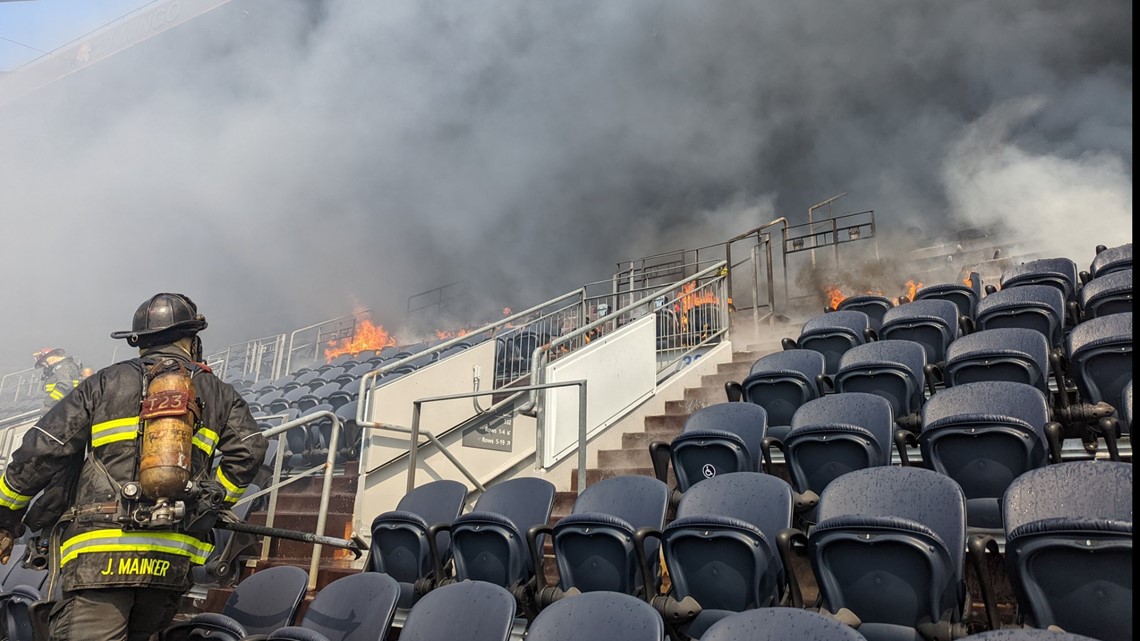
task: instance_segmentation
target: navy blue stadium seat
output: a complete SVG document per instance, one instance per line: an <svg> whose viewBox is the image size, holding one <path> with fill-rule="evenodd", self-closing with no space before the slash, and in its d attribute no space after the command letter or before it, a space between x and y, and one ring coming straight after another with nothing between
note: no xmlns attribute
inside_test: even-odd
<svg viewBox="0 0 1140 641"><path fill-rule="evenodd" d="M1066 319L1066 308L1063 294L1056 288L1045 285L1028 285L997 291L988 295L979 302L975 322L978 330L1013 327L1032 329L1045 335L1052 347L1061 346Z"/></svg>
<svg viewBox="0 0 1140 641"><path fill-rule="evenodd" d="M399 641L508 641L515 618L516 602L511 593L499 586L479 581L464 581L439 587L421 598L409 612L400 632Z"/></svg>
<svg viewBox="0 0 1140 641"><path fill-rule="evenodd" d="M917 467L884 466L850 472L833 480L820 497L817 524L808 537L808 551L826 609L834 613L846 607L860 619L859 633L872 641L885 639L949 638L961 634L961 618L966 601L964 571L966 540L965 498L956 482L943 474Z"/></svg>
<svg viewBox="0 0 1140 641"><path fill-rule="evenodd" d="M1130 434L1130 430L1132 422L1133 408L1132 379L1131 378L1125 386L1120 403L1117 409L1121 416L1122 422L1122 427L1125 434Z"/></svg>
<svg viewBox="0 0 1140 641"><path fill-rule="evenodd" d="M337 406L334 412L341 421L343 436L342 448L347 450L346 457L350 460L354 460L359 457L362 445L363 430L356 421L358 403L355 399L351 401Z"/></svg>
<svg viewBox="0 0 1140 641"><path fill-rule="evenodd" d="M1065 301L1075 301L1078 293L1078 269L1075 263L1067 258L1045 258L1031 261L1010 267L1004 270L1000 279L1001 290L1029 285L1045 285L1055 288L1063 294Z"/></svg>
<svg viewBox="0 0 1140 641"><path fill-rule="evenodd" d="M553 536L553 547L560 579L560 588L565 591L575 588L582 592L606 591L633 594L641 590L640 570L633 540L634 533L641 528L648 527L661 530L669 502L669 489L663 482L646 476L620 476L602 480L586 488L576 499L571 514L559 520L553 527L532 528L528 536L533 559L542 559L536 536L549 531ZM656 559L658 546L656 541L647 541L646 551L648 558Z"/></svg>
<svg viewBox="0 0 1140 641"><path fill-rule="evenodd" d="M359 378L376 368L371 363L365 362L348 369L344 371L347 374L354 377Z"/></svg>
<svg viewBox="0 0 1140 641"><path fill-rule="evenodd" d="M1132 310L1133 299L1132 270L1124 270L1103 275L1085 284L1080 293L1080 305L1084 320L1110 314L1128 312Z"/></svg>
<svg viewBox="0 0 1140 641"><path fill-rule="evenodd" d="M1089 637L1065 632L1044 629L1021 627L1023 628L1007 628L976 633L962 638L957 641L1095 641Z"/></svg>
<svg viewBox="0 0 1140 641"><path fill-rule="evenodd" d="M459 516L449 525L433 526L431 532L450 531L452 556L455 567L455 578L460 581L474 580L492 583L507 589L528 585L533 578L535 570L527 544L526 533L535 525L545 525L549 522L556 488L548 481L539 478L519 477L491 485L478 499L471 512ZM443 576L443 559L435 555L437 575Z"/></svg>
<svg viewBox="0 0 1140 641"><path fill-rule="evenodd" d="M884 340L908 340L921 344L926 351L927 363L941 363L945 360L947 347L959 336L959 319L958 308L953 303L943 300L922 300L904 304L892 309L885 314L879 333L880 338Z"/></svg>
<svg viewBox="0 0 1140 641"><path fill-rule="evenodd" d="M1070 373L1084 400L1090 403L1105 402L1111 404L1118 404L1126 385L1132 378L1132 349L1133 337L1132 312L1103 316L1083 322L1075 327L1068 338L1067 345Z"/></svg>
<svg viewBox="0 0 1140 641"><path fill-rule="evenodd" d="M684 492L701 480L723 473L761 470L762 444L766 435L767 413L762 406L750 403L727 402L700 408L689 415L680 434L674 438L670 444L654 443L650 445L651 458L658 460L662 457L661 450L668 450L676 478L678 491ZM657 465L657 478L665 482L665 469Z"/></svg>
<svg viewBox="0 0 1140 641"><path fill-rule="evenodd" d="M1045 394L1038 389L1022 383L1002 381L964 383L939 392L929 399L923 409L922 431L918 441L927 466L958 481L966 498L968 524L971 528L1002 529L1001 500L1010 483L1021 474L1046 465L1049 447L1044 428L1049 419L1049 407Z"/></svg>
<svg viewBox="0 0 1140 641"><path fill-rule="evenodd" d="M701 641L787 641L791 640L816 641L864 641L864 637L855 630L833 618L815 612L794 608L769 607L756 609L732 615L718 622L700 637Z"/></svg>
<svg viewBox="0 0 1140 641"><path fill-rule="evenodd" d="M56 586L57 594L53 595L42 594L50 574L46 571L23 567L21 560L27 547L22 544L15 544L8 563L2 571L4 579L0 583L0 613L2 613L3 625L0 634L11 641L32 641L33 621L32 608L45 603L50 606L49 600L59 600L59 585Z"/></svg>
<svg viewBox="0 0 1140 641"><path fill-rule="evenodd" d="M279 629L268 636L269 641L378 641L386 638L401 590L395 579L384 574L371 572L345 576L334 581L319 591L307 608L299 626L292 626Z"/></svg>
<svg viewBox="0 0 1140 641"><path fill-rule="evenodd" d="M1094 280L1104 275L1120 271L1132 271L1132 242L1123 245L1106 249L1097 253L1090 265L1090 275Z"/></svg>
<svg viewBox="0 0 1140 641"><path fill-rule="evenodd" d="M1132 639L1132 493L1133 479L1131 462L1080 461L1059 464L1028 472L1014 481L1005 494L1003 506L1006 532L1005 565L1026 623L1034 627L1058 626L1065 631L1104 640Z"/></svg>
<svg viewBox="0 0 1140 641"><path fill-rule="evenodd" d="M825 373L825 360L822 354L813 350L792 349L763 356L753 363L747 376L740 384L740 400L762 406L767 412L767 435L782 440L790 428L792 416L801 405L821 396L820 379ZM729 391L731 401L733 392Z"/></svg>
<svg viewBox="0 0 1140 641"><path fill-rule="evenodd" d="M895 416L890 402L878 395L858 392L848 392L823 397L804 404L794 415L790 432L782 447L792 487L799 496L801 518L808 523L815 523L815 507L820 493L836 478L851 471L890 464Z"/></svg>
<svg viewBox="0 0 1140 641"><path fill-rule="evenodd" d="M393 576L400 584L399 607L408 608L416 601L415 581L432 576L433 563L430 545L428 541L428 530L431 525L452 522L460 515L467 495L467 487L461 483L449 480L437 480L415 488L401 499L395 510L378 515L371 524L372 538L368 557L365 564L365 572L378 572ZM438 549L442 557L450 558L450 535L441 532L437 537Z"/></svg>
<svg viewBox="0 0 1140 641"><path fill-rule="evenodd" d="M599 592L579 595L561 599L541 612L531 626L527 634L527 641L663 641L665 632L662 617L646 602L628 595Z"/></svg>
<svg viewBox="0 0 1140 641"><path fill-rule="evenodd" d="M219 641L238 641L250 635L264 635L292 624L307 590L308 576L304 570L293 566L273 566L257 572L240 582L229 596L221 613L204 613L193 616L189 620L173 624L160 633L159 641L180 641L192 639L215 639Z"/></svg>
<svg viewBox="0 0 1140 641"><path fill-rule="evenodd" d="M918 412L925 398L924 392L926 357L926 350L918 343L902 340L882 340L859 346L844 354L835 378L835 387L838 392L866 392L884 397L891 403L896 419Z"/></svg>
<svg viewBox="0 0 1140 641"><path fill-rule="evenodd" d="M697 639L713 623L733 613L754 608L779 605L786 586L785 572L777 545L777 536L792 525L792 489L780 478L755 472L737 472L718 476L692 487L680 501L675 519L659 534L672 586L671 595L679 601L691 596L700 605L701 611L684 632Z"/></svg>
<svg viewBox="0 0 1140 641"><path fill-rule="evenodd" d="M878 331L885 313L894 307L894 302L886 296L871 294L847 297L837 305L837 311L858 311L867 314L872 329Z"/></svg>
<svg viewBox="0 0 1140 641"><path fill-rule="evenodd" d="M915 295L915 300L944 300L954 303L958 310L959 317L974 318L979 300L979 295L972 287L959 283L945 283L926 286L918 290Z"/></svg>
<svg viewBox="0 0 1140 641"><path fill-rule="evenodd" d="M966 383L986 381L1008 381L1024 383L1035 387L1045 393L1049 393L1050 347L1047 339L1040 332L1022 328L999 328L980 331L960 338L950 345L943 371L944 383L949 387Z"/></svg>
<svg viewBox="0 0 1140 641"><path fill-rule="evenodd" d="M836 311L815 316L806 321L797 340L785 344L785 349L796 348L813 350L824 354L826 373L836 373L842 355L851 348L865 343L870 329L870 320L867 314L857 311Z"/></svg>
<svg viewBox="0 0 1140 641"><path fill-rule="evenodd" d="M316 370L308 370L303 372L299 371L295 373L293 380L298 384L305 385L314 380L321 378L321 373Z"/></svg>

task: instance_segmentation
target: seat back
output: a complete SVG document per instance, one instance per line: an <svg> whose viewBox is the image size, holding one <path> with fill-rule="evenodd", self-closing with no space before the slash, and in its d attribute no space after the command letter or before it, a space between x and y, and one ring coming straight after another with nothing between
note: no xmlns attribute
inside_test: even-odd
<svg viewBox="0 0 1140 641"><path fill-rule="evenodd" d="M384 574L371 572L346 575L334 581L318 592L304 614L300 627L321 634L330 641L375 641L386 638L401 590L396 580Z"/></svg>
<svg viewBox="0 0 1140 641"><path fill-rule="evenodd" d="M863 621L859 629L916 630L922 622L959 622L964 602L965 499L956 482L943 474L917 467L884 466L854 471L833 480L819 498L818 523L809 536L808 550L823 598L831 611L848 608Z"/></svg>
<svg viewBox="0 0 1140 641"><path fill-rule="evenodd" d="M974 318L976 309L979 299L978 293L971 287L964 284L948 283L926 286L916 291L915 300L945 300L953 303L957 307L959 316L965 316L969 318Z"/></svg>
<svg viewBox="0 0 1140 641"><path fill-rule="evenodd" d="M643 476L621 476L602 480L588 487L576 500L571 514L554 525L554 547L562 590L575 587L584 592L603 590L631 594L641 587L640 574L632 539L632 534L642 527L662 528L669 501L669 487L657 479ZM648 541L646 550L652 559L656 557L657 546L655 541Z"/></svg>
<svg viewBox="0 0 1140 641"><path fill-rule="evenodd" d="M1125 434L1130 434L1130 429L1132 422L1133 408L1132 381L1131 378L1125 386L1119 406L1117 408L1122 420L1122 429Z"/></svg>
<svg viewBox="0 0 1140 641"><path fill-rule="evenodd" d="M1028 285L997 291L988 295L979 302L976 318L976 326L978 330L1013 327L1017 327L1035 330L1044 334L1052 346L1060 346L1063 336L1065 313L1065 303L1064 296L1058 289L1044 285Z"/></svg>
<svg viewBox="0 0 1140 641"><path fill-rule="evenodd" d="M944 376L947 387L968 383L987 381L1009 381L1031 385L1044 392L1049 392L1049 355L1050 347L1047 339L1040 332L1023 328L1000 328L985 330L961 337L950 345L944 369Z"/></svg>
<svg viewBox="0 0 1140 641"><path fill-rule="evenodd" d="M939 392L929 399L923 409L922 431L919 440L924 460L935 470L957 480L966 498L968 525L977 528L1001 529L1001 498L1011 482L1025 472L1046 465L1048 445L1043 428L1050 418L1047 396L1038 389L1023 383L1000 381L959 384Z"/></svg>
<svg viewBox="0 0 1140 641"><path fill-rule="evenodd" d="M1120 271L1132 271L1132 244L1128 243L1116 247L1105 249L1096 255L1090 265L1090 273L1094 280L1104 275Z"/></svg>
<svg viewBox="0 0 1140 641"><path fill-rule="evenodd" d="M1123 270L1109 273L1092 280L1083 287L1080 293L1080 305L1085 319L1116 313L1131 312L1133 303L1132 280L1132 270Z"/></svg>
<svg viewBox="0 0 1140 641"><path fill-rule="evenodd" d="M879 335L883 340L909 340L921 344L926 352L927 363L940 363L945 360L947 348L959 335L958 308L950 301L933 299L910 302L890 310L884 316Z"/></svg>
<svg viewBox="0 0 1140 641"><path fill-rule="evenodd" d="M1068 338L1067 347L1070 364L1070 372L1083 398L1092 403L1104 401L1110 404L1118 403L1126 385L1132 378L1132 312L1103 316L1083 322L1075 327Z"/></svg>
<svg viewBox="0 0 1140 641"><path fill-rule="evenodd" d="M766 434L767 414L764 408L756 404L725 402L695 410L687 419L681 434L674 438L671 444L671 456L678 488L682 492L701 480L721 473L760 470L761 443Z"/></svg>
<svg viewBox="0 0 1140 641"><path fill-rule="evenodd" d="M841 393L854 392L864 392L878 395L890 401L896 418L917 412L923 403L925 376L923 369L926 364L926 350L916 342L901 340L881 340L856 347L844 354L835 378L836 390Z"/></svg>
<svg viewBox="0 0 1140 641"><path fill-rule="evenodd" d="M675 596L679 599L692 595L705 609L737 611L776 604L782 593L784 569L776 546L777 534L791 526L793 507L791 487L780 478L756 472L739 472L718 476L696 485L682 497L677 509L677 517L662 533L662 545Z"/></svg>
<svg viewBox="0 0 1140 641"><path fill-rule="evenodd" d="M1100 639L1132 639L1132 464L1102 461L1078 461L1052 465L1028 472L1014 481L1006 491L1003 505L1006 533L1006 569L1027 623L1035 627L1058 626L1070 632Z"/></svg>
<svg viewBox="0 0 1140 641"><path fill-rule="evenodd" d="M238 584L227 600L221 613L240 624L249 635L266 634L282 627L292 625L294 618L307 591L308 575L304 570L293 566L274 566L254 573Z"/></svg>
<svg viewBox="0 0 1140 641"><path fill-rule="evenodd" d="M791 639L808 639L812 641L863 641L864 637L852 628L831 617L807 610L782 607L770 607L750 610L729 616L714 624L700 637L701 641L785 641Z"/></svg>
<svg viewBox="0 0 1140 641"><path fill-rule="evenodd" d="M871 328L877 332L881 324L885 313L894 307L894 303L889 297L870 294L847 297L837 305L837 311L858 311L867 314Z"/></svg>
<svg viewBox="0 0 1140 641"><path fill-rule="evenodd" d="M512 594L502 587L481 581L463 581L458 583L441 586L421 598L411 609L400 632L400 641L508 641L515 618L516 602Z"/></svg>
<svg viewBox="0 0 1140 641"><path fill-rule="evenodd" d="M765 407L770 434L777 425L784 427L790 426L792 416L801 405L819 396L817 377L825 373L826 364L824 356L816 351L804 349L793 349L765 355L754 362L748 375L742 383L742 400ZM783 434L771 434L779 438Z"/></svg>
<svg viewBox="0 0 1140 641"><path fill-rule="evenodd" d="M432 570L432 560L427 537L427 528L438 523L451 523L460 515L467 495L467 486L455 481L437 480L415 488L401 499L396 510L378 515L371 524L372 538L366 570L388 574L403 583L413 583L419 578L427 576ZM449 553L450 537L445 533L440 533L437 541L441 555Z"/></svg>
<svg viewBox="0 0 1140 641"><path fill-rule="evenodd" d="M803 405L794 415L790 432L784 443L787 468L794 489L801 493L809 491L819 494L836 478L854 470L890 464L895 415L891 403L881 396L858 392L847 392L817 399ZM815 521L813 510L801 516L810 523Z"/></svg>
<svg viewBox="0 0 1140 641"><path fill-rule="evenodd" d="M1003 290L1027 285L1046 285L1054 288L1063 294L1065 301L1076 300L1078 277L1078 269L1075 262L1067 258L1045 258L1031 261L1010 267L1003 271L1000 280L1000 285Z"/></svg>
<svg viewBox="0 0 1140 641"><path fill-rule="evenodd" d="M865 342L865 330L870 328L870 320L867 314L859 311L845 310L816 315L805 322L797 342L799 348L817 351L824 355L826 371L831 374L836 371L841 356L848 350Z"/></svg>
<svg viewBox="0 0 1140 641"><path fill-rule="evenodd" d="M624 594L599 593L587 593L558 601L541 611L532 624L527 634L527 641L596 641L612 639L626 641L662 641L665 633L663 620L653 607L644 601Z"/></svg>
<svg viewBox="0 0 1140 641"><path fill-rule="evenodd" d="M549 522L555 493L555 486L545 479L521 477L501 482L489 487L476 503L472 512L457 517L452 524L451 545L457 580L486 581L506 588L525 582L532 576L534 571L525 536L528 529L535 525L544 525Z"/></svg>

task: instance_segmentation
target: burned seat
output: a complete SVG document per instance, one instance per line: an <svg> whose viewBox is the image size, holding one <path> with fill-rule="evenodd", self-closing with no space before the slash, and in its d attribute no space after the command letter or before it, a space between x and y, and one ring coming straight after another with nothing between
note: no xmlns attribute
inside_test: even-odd
<svg viewBox="0 0 1140 641"><path fill-rule="evenodd" d="M668 465L672 464L677 483L677 490L682 493L701 480L725 473L745 471L760 471L762 443L766 435L767 411L759 405L739 402L735 403L726 402L698 409L687 418L680 434L669 443L655 442L650 444L649 449L658 481L666 482Z"/></svg>
<svg viewBox="0 0 1140 641"><path fill-rule="evenodd" d="M918 439L924 461L931 468L954 479L961 487L966 499L968 527L997 530L1002 528L1001 501L1004 493L1014 479L1026 472L1046 465L1049 451L1053 451L1059 463L1060 450L1059 427L1053 434L1052 448L1046 435L1046 428L1049 421L1049 408L1045 394L1038 389L1023 383L1003 381L988 381L958 385L939 392L929 399L922 410L922 431Z"/></svg>
<svg viewBox="0 0 1140 641"><path fill-rule="evenodd" d="M917 467L882 466L850 472L833 480L820 496L817 524L809 534L807 549L825 607L831 613L847 608L861 621L857 631L869 640L944 638L965 635L961 620L966 599L964 561L966 541L965 497L956 482L943 474Z"/></svg>
<svg viewBox="0 0 1140 641"><path fill-rule="evenodd" d="M726 392L730 401L738 400L762 406L766 410L768 424L767 435L781 440L790 428L792 416L799 407L823 394L821 378L825 375L825 361L822 354L813 350L793 349L763 356L753 363L747 377L740 383L726 382Z"/></svg>
<svg viewBox="0 0 1140 641"><path fill-rule="evenodd" d="M1105 274L1088 282L1081 290L1079 300L1083 319L1089 319L1110 314L1132 312L1133 297L1132 270L1124 270Z"/></svg>
<svg viewBox="0 0 1140 641"><path fill-rule="evenodd" d="M805 322L797 340L783 339L783 349L807 349L819 352L825 356L825 369L828 374L836 372L840 358L845 352L854 347L865 343L871 334L870 319L866 313L846 310L826 313L812 317Z"/></svg>
<svg viewBox="0 0 1140 641"><path fill-rule="evenodd" d="M836 391L841 393L854 392L864 392L881 396L890 402L897 422L917 414L925 399L924 389L925 379L926 351L919 343L903 340L884 340L861 345L844 354L835 378Z"/></svg>
<svg viewBox="0 0 1140 641"><path fill-rule="evenodd" d="M1025 623L1038 628L1057 626L1066 631L1103 640L1133 639L1132 614L1132 495L1133 479L1131 463L1096 461L1079 461L1059 464L1028 472L1015 480L1006 491L1003 506L1006 534L1005 563Z"/></svg>
<svg viewBox="0 0 1140 641"><path fill-rule="evenodd" d="M1062 344L1067 315L1064 297L1059 289L1045 285L1027 285L993 292L979 302L975 322L978 330L1013 327L1031 329L1042 333L1053 347L1058 347Z"/></svg>
<svg viewBox="0 0 1140 641"><path fill-rule="evenodd" d="M894 303L889 297L873 294L867 294L847 297L838 304L836 311L858 311L867 314L872 329L878 331L885 313L894 307Z"/></svg>
<svg viewBox="0 0 1140 641"><path fill-rule="evenodd" d="M942 376L947 387L973 382L992 381L1011 381L1031 385L1045 393L1049 394L1050 347L1046 338L1038 331L1022 328L1000 328L981 331L960 338L952 343L947 352L947 360L942 369Z"/></svg>
<svg viewBox="0 0 1140 641"><path fill-rule="evenodd" d="M904 304L892 309L884 315L879 335L882 340L908 340L920 344L926 352L926 363L936 364L944 362L947 348L959 336L959 319L958 308L953 303L943 300L921 300Z"/></svg>

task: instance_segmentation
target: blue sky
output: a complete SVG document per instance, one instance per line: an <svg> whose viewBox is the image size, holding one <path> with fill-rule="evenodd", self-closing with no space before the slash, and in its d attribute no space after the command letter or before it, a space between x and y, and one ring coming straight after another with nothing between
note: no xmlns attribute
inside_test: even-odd
<svg viewBox="0 0 1140 641"><path fill-rule="evenodd" d="M13 70L65 44L101 27L127 13L151 3L156 0L18 0L14 1L0 1L0 72Z"/></svg>

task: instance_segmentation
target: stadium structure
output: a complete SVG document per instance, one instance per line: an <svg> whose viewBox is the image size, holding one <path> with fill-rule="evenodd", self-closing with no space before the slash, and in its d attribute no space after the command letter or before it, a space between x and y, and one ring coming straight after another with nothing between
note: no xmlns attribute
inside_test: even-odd
<svg viewBox="0 0 1140 641"><path fill-rule="evenodd" d="M229 346L208 356L211 368L241 391L272 442L261 475L233 512L248 523L323 536L323 544L217 530L213 553L164 639L476 639L832 639L1131 638L1132 244L1098 249L1089 265L1015 246L1002 230L969 230L912 243L916 248L882 262L875 212L866 210L792 226L784 218L726 232L724 242L636 258L616 257L603 279L435 339L404 345L361 313ZM232 3L170 0L73 46L77 64L94 64L185 20ZM0 604L9 640L34 640L51 601L44 570L21 566L19 552L0 572ZM41 412L37 372L18 369L0 380L0 468ZM41 68L0 88L16 93L35 91L77 70ZM451 285L414 297L408 309L429 313L451 297Z"/></svg>

